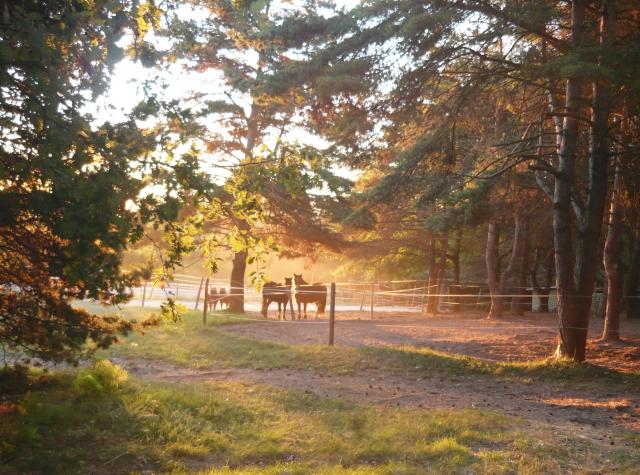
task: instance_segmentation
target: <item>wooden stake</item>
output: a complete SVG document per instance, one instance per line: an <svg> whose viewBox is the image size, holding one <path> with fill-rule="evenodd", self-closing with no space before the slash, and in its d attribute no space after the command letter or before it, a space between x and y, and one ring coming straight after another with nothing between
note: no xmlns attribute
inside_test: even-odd
<svg viewBox="0 0 640 475"><path fill-rule="evenodd" d="M204 277L202 277L200 282L197 294L195 305L194 309L198 309L199 302L204 281Z"/></svg>
<svg viewBox="0 0 640 475"><path fill-rule="evenodd" d="M204 299L203 306L203 325L206 325L207 319L208 306L209 294L209 279L207 276L205 283Z"/></svg>
<svg viewBox="0 0 640 475"><path fill-rule="evenodd" d="M370 319L373 320L374 318L374 283L371 283L370 290Z"/></svg>
<svg viewBox="0 0 640 475"><path fill-rule="evenodd" d="M331 284L330 304L329 339L329 346L334 346L334 337L335 315L335 303L336 289L336 285L333 281Z"/></svg>
<svg viewBox="0 0 640 475"><path fill-rule="evenodd" d="M149 282L145 281L143 289L143 294L142 298L141 307L144 308L146 296L146 291L148 283Z"/></svg>

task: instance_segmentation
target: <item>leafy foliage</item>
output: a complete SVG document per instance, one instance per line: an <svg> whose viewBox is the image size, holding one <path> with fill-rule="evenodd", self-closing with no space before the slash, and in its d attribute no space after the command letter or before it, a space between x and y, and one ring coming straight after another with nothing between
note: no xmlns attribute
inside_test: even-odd
<svg viewBox="0 0 640 475"><path fill-rule="evenodd" d="M158 18L154 4L123 1L70 2L53 0L45 2L4 3L0 28L0 127L2 131L0 180L0 340L47 359L73 359L89 338L99 347L104 347L115 341L117 332L130 331L132 324L116 319L93 316L72 307L69 300L91 298L109 305L124 302L135 279L121 270L122 253L128 243L141 239L145 223L171 221L177 217L178 201L186 188L195 188L195 170L191 162L161 156L167 140L153 131L138 128L134 116L124 123L97 125L91 116L83 111L86 104L105 90L113 65L127 53L120 43L127 31L136 38L128 53L145 54L139 49L144 35ZM165 196L144 193L145 187L153 184L165 187Z"/></svg>

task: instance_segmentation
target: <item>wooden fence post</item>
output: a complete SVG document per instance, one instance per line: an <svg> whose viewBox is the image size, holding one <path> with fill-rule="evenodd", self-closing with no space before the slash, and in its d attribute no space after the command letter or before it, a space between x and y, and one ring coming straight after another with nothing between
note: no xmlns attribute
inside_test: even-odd
<svg viewBox="0 0 640 475"><path fill-rule="evenodd" d="M197 294L195 305L194 309L198 309L199 302L204 281L204 277L202 277L200 281L200 282Z"/></svg>
<svg viewBox="0 0 640 475"><path fill-rule="evenodd" d="M330 287L331 291L330 299L329 332L329 346L334 346L334 337L335 315L335 306L336 286L335 282L332 282Z"/></svg>
<svg viewBox="0 0 640 475"><path fill-rule="evenodd" d="M476 309L480 306L482 293L482 288L480 288L476 302Z"/></svg>
<svg viewBox="0 0 640 475"><path fill-rule="evenodd" d="M370 290L370 319L373 320L374 318L374 283L371 283Z"/></svg>
<svg viewBox="0 0 640 475"><path fill-rule="evenodd" d="M208 306L209 294L209 279L207 276L205 283L204 299L203 306L203 325L206 325L207 317Z"/></svg>
<svg viewBox="0 0 640 475"><path fill-rule="evenodd" d="M148 281L146 281L144 282L142 300L141 304L141 308L144 308L146 296L146 291L148 283Z"/></svg>

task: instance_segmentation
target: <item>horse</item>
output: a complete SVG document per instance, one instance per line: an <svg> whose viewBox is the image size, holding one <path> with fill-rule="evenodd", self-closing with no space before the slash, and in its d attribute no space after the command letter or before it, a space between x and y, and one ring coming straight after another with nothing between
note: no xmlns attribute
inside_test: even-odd
<svg viewBox="0 0 640 475"><path fill-rule="evenodd" d="M208 304L209 308L215 311L218 304L220 305L220 310L222 310L225 304L228 309L229 304L228 299L229 299L227 291L225 288L216 288L211 287L208 292Z"/></svg>
<svg viewBox="0 0 640 475"><path fill-rule="evenodd" d="M224 305L226 305L227 309L229 308L231 298L230 291L225 288L220 288L218 289L219 301L221 310L222 310Z"/></svg>
<svg viewBox="0 0 640 475"><path fill-rule="evenodd" d="M272 302L278 302L278 319L279 321L282 314L282 320L286 320L286 311L289 301L292 283L292 278L285 278L285 282L284 285L272 281L264 283L262 290L262 308L261 312L264 318L267 318L268 305Z"/></svg>
<svg viewBox="0 0 640 475"><path fill-rule="evenodd" d="M298 321L301 317L301 303L304 307L304 318L307 319L307 304L312 303L316 305L316 313L314 319L318 318L319 314L324 314L326 305L327 295L327 287L319 283L309 284L302 278L302 274L294 274L295 292L295 298L298 308Z"/></svg>
<svg viewBox="0 0 640 475"><path fill-rule="evenodd" d="M208 308L214 311L216 310L216 307L220 299L219 300L218 290L214 288L210 288L209 290L208 288L207 301Z"/></svg>

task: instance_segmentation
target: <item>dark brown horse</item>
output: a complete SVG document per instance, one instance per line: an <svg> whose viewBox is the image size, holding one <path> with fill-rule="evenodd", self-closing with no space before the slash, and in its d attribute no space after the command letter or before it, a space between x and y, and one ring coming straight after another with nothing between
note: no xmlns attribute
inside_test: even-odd
<svg viewBox="0 0 640 475"><path fill-rule="evenodd" d="M302 278L302 275L294 274L295 290L295 298L298 308L298 319L301 319L301 303L304 307L304 318L307 319L307 304L312 303L316 305L316 313L314 318L317 319L320 314L324 314L326 305L327 295L327 287L319 283L309 284Z"/></svg>
<svg viewBox="0 0 640 475"><path fill-rule="evenodd" d="M218 291L220 307L222 310L224 305L228 309L229 307L231 298L230 294L230 290L229 290L225 288L219 288Z"/></svg>
<svg viewBox="0 0 640 475"><path fill-rule="evenodd" d="M271 302L277 302L278 306L278 319L282 318L282 319L286 320L286 311L289 301L292 283L292 278L285 278L285 283L284 285L274 282L268 282L264 283L262 291L262 314L266 319L267 317L268 308Z"/></svg>
<svg viewBox="0 0 640 475"><path fill-rule="evenodd" d="M228 301L229 297L225 288L216 288L211 287L208 292L208 302L209 308L215 311L218 304L220 305L220 310L222 310L224 305L228 306L229 305Z"/></svg>

